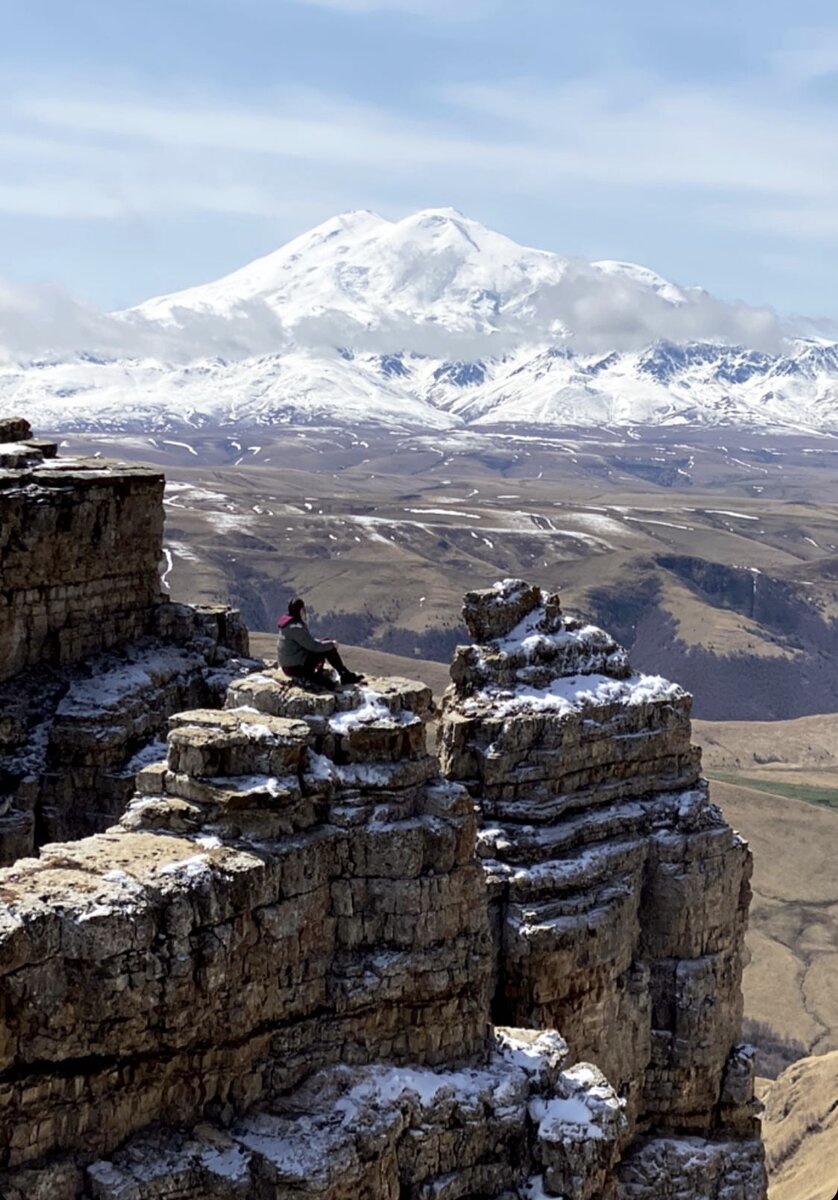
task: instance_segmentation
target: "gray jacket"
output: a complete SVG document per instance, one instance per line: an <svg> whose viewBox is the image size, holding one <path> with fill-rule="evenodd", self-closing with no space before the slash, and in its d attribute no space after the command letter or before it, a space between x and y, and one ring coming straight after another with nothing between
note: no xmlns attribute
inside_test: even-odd
<svg viewBox="0 0 838 1200"><path fill-rule="evenodd" d="M309 654L323 655L336 647L333 641L316 639L310 633L306 624L302 620L284 617L280 620L277 648L278 662L281 667L304 667Z"/></svg>

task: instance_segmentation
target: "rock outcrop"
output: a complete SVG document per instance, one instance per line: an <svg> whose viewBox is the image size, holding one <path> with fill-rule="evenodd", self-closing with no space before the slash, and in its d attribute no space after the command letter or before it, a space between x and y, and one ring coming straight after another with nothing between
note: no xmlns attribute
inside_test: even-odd
<svg viewBox="0 0 838 1200"><path fill-rule="evenodd" d="M159 569L163 524L163 476L157 472L98 459L62 459L53 443L33 439L25 420L0 420L0 863L10 863L49 840L82 836L107 827L125 808L144 754L159 758L168 716L188 706L222 704L227 684L241 671L237 659L248 654L247 633L236 612L222 606L197 608L169 603L160 597Z"/></svg>
<svg viewBox="0 0 838 1200"><path fill-rule="evenodd" d="M33 665L72 663L121 642L131 641L142 632L149 610L159 599L158 564L161 552L163 524L163 474L143 468L93 459L60 459L55 444L32 440L27 424L17 419L0 422L0 477L2 590L0 594L0 682Z"/></svg>
<svg viewBox="0 0 838 1200"><path fill-rule="evenodd" d="M513 580L467 597L463 616L476 644L457 651L442 718L441 761L445 777L466 784L480 811L479 853L486 872L496 952L493 1018L500 1023L561 1030L573 1058L595 1061L626 1100L631 1127L647 1135L658 1129L715 1140L702 1151L720 1178L730 1178L736 1156L743 1160L743 1177L761 1182L750 1051L738 1045L742 1018L741 975L751 864L748 848L710 802L696 747L690 746L689 695L663 679L632 674L625 653L604 631L561 616L558 598ZM649 1141L628 1156L624 1184L658 1170L655 1145Z"/></svg>
<svg viewBox="0 0 838 1200"><path fill-rule="evenodd" d="M0 1194L7 1200L449 1200L648 1200L764 1200L764 1171L754 1115L750 1052L738 1045L742 935L747 909L748 852L709 802L689 740L689 699L674 685L633 676L623 653L605 634L562 618L556 598L511 582L468 598L465 617L479 645L459 650L443 709L440 757L428 751L427 727L435 717L430 689L403 679L372 680L364 687L313 695L267 667L230 682L223 711L200 706L170 715L164 759L140 766L136 793L116 826L81 840L49 844L0 872ZM84 753L86 719L81 701L74 727L67 707L62 758ZM130 674L112 709L141 724L147 701L134 695Z"/></svg>
<svg viewBox="0 0 838 1200"><path fill-rule="evenodd" d="M563 1068L567 1048L556 1032L492 1031L488 1023L491 950L482 870L475 856L475 815L466 789L441 779L424 743L431 692L407 681L390 680L331 696L312 697L264 671L231 688L227 710L186 712L173 719L166 761L139 773L140 792L117 829L80 842L45 847L39 860L24 860L1 874L4 926L0 940L3 1052L0 1087L4 1111L0 1192L13 1200L34 1194L114 1200L153 1197L424 1197L533 1194L596 1196L606 1182L624 1125L623 1102L594 1067Z"/></svg>

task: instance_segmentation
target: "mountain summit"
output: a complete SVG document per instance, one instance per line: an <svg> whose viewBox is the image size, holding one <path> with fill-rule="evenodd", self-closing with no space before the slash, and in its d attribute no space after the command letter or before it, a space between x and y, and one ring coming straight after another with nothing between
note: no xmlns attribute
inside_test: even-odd
<svg viewBox="0 0 838 1200"><path fill-rule="evenodd" d="M220 280L147 301L132 309L105 316L80 309L62 322L52 306L41 329L34 322L21 350L19 311L10 311L5 332L0 295L0 413L23 407L44 428L169 429L184 425L378 422L393 426L438 429L466 424L740 424L773 428L838 429L838 345L822 339L791 339L771 311L724 303L700 288L678 286L645 267L619 261L589 262L523 246L452 209L439 207L392 222L368 210L341 214Z"/></svg>
<svg viewBox="0 0 838 1200"><path fill-rule="evenodd" d="M417 350L417 340L434 342L436 351L448 353L457 339L494 339L481 348L493 352L534 340L574 339L590 349L605 333L604 320L613 339L645 345L662 334L673 335L687 327L681 310L689 307L694 330L710 337L776 341L777 332L770 314L746 310L751 327L741 328L741 310L717 304L713 314L701 311L706 293L684 291L646 268L619 262L589 263L521 245L450 208L427 209L394 223L368 211L350 212L332 218L274 252L217 281L149 301L132 311L145 319L177 322L179 312L232 316L244 306L263 302L302 343L312 339L311 324L331 317L332 328L344 321L347 340L392 352ZM632 319L624 320L617 310L632 308ZM600 347L613 350L613 340Z"/></svg>
<svg viewBox="0 0 838 1200"><path fill-rule="evenodd" d="M312 335L306 323L330 316L346 321L348 339L379 331L409 339L388 345L388 350L414 350L415 327L436 326L444 336L497 334L524 320L538 320L540 331L548 336L566 336L568 332L546 308L543 300L561 284L568 270L568 261L554 254L524 247L449 208L424 210L395 223L367 211L345 213L327 221L274 252L213 283L149 301L133 311L149 320L175 320L179 310L228 316L243 304L262 302L272 309L290 331L299 330L304 341Z"/></svg>

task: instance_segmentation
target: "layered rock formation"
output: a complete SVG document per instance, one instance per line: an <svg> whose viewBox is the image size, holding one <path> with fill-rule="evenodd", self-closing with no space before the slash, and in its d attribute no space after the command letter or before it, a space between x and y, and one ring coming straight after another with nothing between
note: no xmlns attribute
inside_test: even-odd
<svg viewBox="0 0 838 1200"><path fill-rule="evenodd" d="M446 777L464 783L480 807L478 850L486 872L496 952L493 1016L498 1022L561 1030L573 1058L595 1061L627 1100L627 1114L636 1132L701 1135L701 1152L724 1181L739 1173L758 1196L763 1172L754 1116L751 1052L737 1045L742 1017L741 973L751 865L748 847L726 824L699 775L699 751L690 744L689 695L662 678L633 675L624 652L604 631L561 616L558 598L513 580L467 597L463 616L476 644L458 650L443 713L440 760ZM661 1156L653 1141L630 1153L620 1171L626 1187L660 1172ZM708 1184L704 1195L727 1194ZM692 1141L683 1153L695 1157Z"/></svg>
<svg viewBox="0 0 838 1200"><path fill-rule="evenodd" d="M439 778L424 741L431 692L402 680L314 699L266 671L231 688L227 711L190 711L173 719L166 761L140 773L140 793L117 829L77 843L52 846L0 874L5 906L0 948L3 1051L0 1090L4 1111L0 1192L7 1198L126 1200L160 1196L374 1198L562 1194L591 1198L604 1187L624 1124L622 1101L593 1067L562 1071L567 1048L555 1032L492 1032L488 1023L491 954L483 874L475 855L475 816L466 790ZM180 1131L147 1130L160 1121Z"/></svg>
<svg viewBox="0 0 838 1200"><path fill-rule="evenodd" d="M748 852L709 804L689 742L688 699L673 685L632 676L623 654L605 634L562 619L556 600L514 582L468 598L466 617L479 645L459 651L443 712L441 761L427 750L426 727L434 715L430 690L405 680L378 680L334 694L305 693L268 668L231 683L223 711L198 708L172 716L164 759L140 770L136 795L117 826L82 841L54 844L0 872L0 1192L5 1200L357 1200L643 1200L656 1195L688 1200L764 1200L762 1156L753 1121L749 1053L737 1047L741 937L747 903Z"/></svg>
<svg viewBox="0 0 838 1200"><path fill-rule="evenodd" d="M239 673L237 657L247 654L247 634L236 613L223 607L195 609L161 600L158 569L163 533L163 477L159 472L93 459L61 459L54 443L33 439L25 420L0 420L0 863L9 863L50 839L81 836L106 827L124 810L145 750L165 733L167 717L186 706L222 704L227 684Z"/></svg>
<svg viewBox="0 0 838 1200"><path fill-rule="evenodd" d="M59 459L56 444L33 440L25 421L0 421L0 561L2 565L2 591L0 595L0 683L32 665L70 663L141 634L149 610L159 598L158 564L162 545L164 476L144 468L111 464L99 459Z"/></svg>

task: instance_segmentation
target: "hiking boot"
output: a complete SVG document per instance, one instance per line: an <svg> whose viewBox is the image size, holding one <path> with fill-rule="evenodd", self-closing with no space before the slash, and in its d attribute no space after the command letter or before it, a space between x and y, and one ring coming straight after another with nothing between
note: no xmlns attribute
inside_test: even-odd
<svg viewBox="0 0 838 1200"><path fill-rule="evenodd" d="M339 685L336 679L330 672L322 671L316 673L315 677L309 679L308 683L309 689L318 692L325 692L332 693L338 690Z"/></svg>
<svg viewBox="0 0 838 1200"><path fill-rule="evenodd" d="M345 669L340 676L341 685L354 685L362 683L365 681L365 676Z"/></svg>

